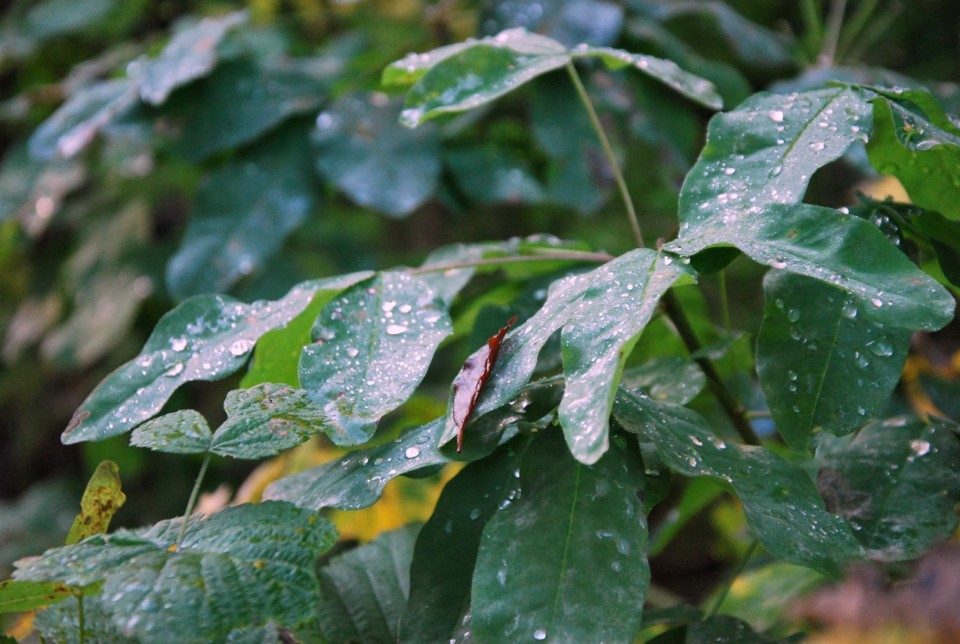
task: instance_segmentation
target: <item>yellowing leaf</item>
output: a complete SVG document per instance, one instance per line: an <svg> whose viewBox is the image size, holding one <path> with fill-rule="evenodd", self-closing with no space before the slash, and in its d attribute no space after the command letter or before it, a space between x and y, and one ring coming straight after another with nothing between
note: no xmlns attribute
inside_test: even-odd
<svg viewBox="0 0 960 644"><path fill-rule="evenodd" d="M91 478L81 500L81 512L77 515L65 541L65 545L72 545L94 535L106 533L112 518L127 499L121 488L118 466L111 461L103 461L98 466Z"/></svg>

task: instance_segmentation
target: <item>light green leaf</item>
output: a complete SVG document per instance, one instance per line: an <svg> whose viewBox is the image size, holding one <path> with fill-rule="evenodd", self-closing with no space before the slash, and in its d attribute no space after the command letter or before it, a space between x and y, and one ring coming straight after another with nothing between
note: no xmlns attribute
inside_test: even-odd
<svg viewBox="0 0 960 644"><path fill-rule="evenodd" d="M173 549L181 520L164 521L151 528L92 537L78 544L50 550L37 560L24 560L15 575L16 579L34 581L60 580L68 584L83 586L102 581L103 608L124 637L142 638L147 641L187 641L220 639L238 627L257 627L271 621L293 626L313 617L320 594L315 568L316 558L333 544L337 533L330 523L316 514L278 501L231 507L203 520L192 519L179 549Z"/></svg>
<svg viewBox="0 0 960 644"><path fill-rule="evenodd" d="M557 640L580 641L625 641L632 638L638 629L649 580L646 519L638 494L643 482L643 467L636 449L616 443L593 467L573 460L557 431L547 431L538 436L526 451L519 469L520 493L514 498L508 497L484 528L473 579L470 628L480 641Z"/></svg>
<svg viewBox="0 0 960 644"><path fill-rule="evenodd" d="M328 642L396 642L403 612L409 593L409 570L420 525L381 534L374 541L331 559L319 569L321 596L317 617L321 634Z"/></svg>
<svg viewBox="0 0 960 644"><path fill-rule="evenodd" d="M670 61L608 48L595 48L584 45L571 50L554 40L516 27L480 40L446 47L423 54L412 54L388 66L383 75L383 84L397 86L413 84L407 95L406 106L401 115L401 122L412 127L441 114L469 110L499 98L536 77L564 66L579 58L599 57L608 67L615 69L630 66L678 91L687 97L712 107L719 107L721 101L710 82L681 70Z"/></svg>
<svg viewBox="0 0 960 644"><path fill-rule="evenodd" d="M28 145L31 155L49 161L55 158L68 159L75 156L90 144L99 132L116 118L130 109L138 102L137 84L127 79L114 79L100 82L77 91L51 116L38 127L30 137Z"/></svg>
<svg viewBox="0 0 960 644"><path fill-rule="evenodd" d="M813 483L803 470L763 448L727 443L710 432L707 420L687 408L657 402L640 393L621 390L614 405L614 417L625 429L639 434L642 440L656 445L661 459L673 470L685 476L708 476L720 479L732 488L741 501L747 521L756 536L771 554L785 561L809 567L836 576L848 563L864 556L863 548L857 543L849 526L843 519L826 511Z"/></svg>
<svg viewBox="0 0 960 644"><path fill-rule="evenodd" d="M207 17L177 31L157 58L150 60L140 60L128 67L128 74L139 81L141 99L148 104L159 105L165 102L171 91L209 73L217 62L217 46L229 30L246 22L247 16L245 12L233 12L217 17Z"/></svg>
<svg viewBox="0 0 960 644"><path fill-rule="evenodd" d="M34 582L10 580L0 582L0 614L23 612L41 608L61 601L74 595L75 590L66 584L55 582Z"/></svg>
<svg viewBox="0 0 960 644"><path fill-rule="evenodd" d="M350 289L327 304L314 326L311 336L314 342L303 350L299 366L300 384L323 409L332 425L328 435L338 444L359 444L369 439L381 417L399 406L411 395L424 376L439 342L452 332L452 323L444 304L427 285L407 273L385 272Z"/></svg>
<svg viewBox="0 0 960 644"><path fill-rule="evenodd" d="M623 255L591 273L591 279L561 335L565 389L559 409L559 415L567 442L574 456L585 464L593 464L608 448L609 417L626 359L656 309L663 294L682 278L691 281L681 263L648 249L637 249Z"/></svg>
<svg viewBox="0 0 960 644"><path fill-rule="evenodd" d="M512 442L488 457L470 463L444 487L432 516L420 532L414 552L410 575L410 598L401 621L400 642L429 644L450 639L462 628L464 615L469 614L471 583L474 573L481 536L487 523L501 505L512 502L519 492L519 482L515 474L524 450Z"/></svg>
<svg viewBox="0 0 960 644"><path fill-rule="evenodd" d="M960 128L944 113L942 108L929 93L919 90L893 91L876 90L882 95L873 100L874 127L867 149L871 163L881 173L895 176L903 185L913 202L922 207L937 211L949 219L960 220Z"/></svg>
<svg viewBox="0 0 960 644"><path fill-rule="evenodd" d="M837 440L827 441L817 450L820 467L817 484L829 510L846 518L856 528L854 533L873 559L892 561L911 560L921 555L932 545L950 537L959 522L955 508L960 499L960 442L955 425L946 421L933 421L930 425L903 417L868 424L850 441Z"/></svg>
<svg viewBox="0 0 960 644"><path fill-rule="evenodd" d="M802 451L809 450L812 432L822 429L838 435L846 434L862 424L885 404L900 378L912 332L902 328L889 328L858 314L862 308L873 306L829 284L781 271L769 271L764 280L766 303L757 345L757 370L777 429L789 446Z"/></svg>
<svg viewBox="0 0 960 644"><path fill-rule="evenodd" d="M192 410L179 410L152 419L140 425L133 430L130 440L130 445L168 453L193 454L204 454L210 450L212 433L205 419L199 412Z"/></svg>
<svg viewBox="0 0 960 644"><path fill-rule="evenodd" d="M384 101L382 93L368 96L348 94L318 115L312 137L316 155L316 168L326 179L341 189L357 204L374 209L394 217L405 217L432 197L436 190L441 168L439 137L436 128L426 127L413 131L396 122L400 111L400 101Z"/></svg>
<svg viewBox="0 0 960 644"><path fill-rule="evenodd" d="M301 507L314 509L333 508L348 510L364 508L374 504L380 497L386 484L393 478L420 469L449 462L448 458L438 451L436 437L442 427L441 421L434 422L406 431L396 440L375 447L354 451L337 460L279 480L269 486L264 494L264 498L288 501Z"/></svg>
<svg viewBox="0 0 960 644"><path fill-rule="evenodd" d="M368 277L371 273L355 273L326 279L305 282L295 287L282 300L262 301L247 305L227 296L197 296L184 302L161 318L139 356L114 371L93 391L75 413L61 439L67 444L100 439L124 433L156 414L180 385L193 380L218 380L242 368L258 338L266 332L284 325L301 312L319 291L338 292Z"/></svg>
<svg viewBox="0 0 960 644"><path fill-rule="evenodd" d="M314 208L314 199L305 126L299 125L281 129L258 142L206 177L197 193L193 215L185 231L180 247L170 260L166 272L167 283L173 295L181 299L192 295L226 292L246 275L262 270L267 262L280 248L287 236L301 226Z"/></svg>
<svg viewBox="0 0 960 644"><path fill-rule="evenodd" d="M955 304L952 296L935 281L917 268L872 224L857 217L823 207L802 204L798 205L769 205L757 212L740 211L730 222L720 218L698 226L695 237L682 237L667 246L687 257L712 245L735 246L758 262L830 283L849 293L864 303L859 314L885 326L919 330L933 330L941 328L952 318Z"/></svg>
<svg viewBox="0 0 960 644"><path fill-rule="evenodd" d="M259 384L270 383L286 384L295 387L299 387L298 361L303 348L310 343L310 331L321 310L337 293L324 291L317 293L306 308L285 326L268 332L262 336L258 342L247 372L241 381L241 387L248 388Z"/></svg>

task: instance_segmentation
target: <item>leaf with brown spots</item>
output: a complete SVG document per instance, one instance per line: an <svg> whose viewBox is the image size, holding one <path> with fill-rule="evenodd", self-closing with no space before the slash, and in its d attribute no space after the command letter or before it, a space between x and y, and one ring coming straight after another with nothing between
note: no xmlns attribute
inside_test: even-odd
<svg viewBox="0 0 960 644"><path fill-rule="evenodd" d="M75 591L68 585L57 582L32 582L9 580L0 583L0 614L7 613L25 612L53 604L73 595Z"/></svg>
<svg viewBox="0 0 960 644"><path fill-rule="evenodd" d="M65 541L65 545L72 545L94 535L106 533L112 518L126 500L126 496L121 490L118 465L108 460L100 463L89 481L81 501L81 512L77 515Z"/></svg>

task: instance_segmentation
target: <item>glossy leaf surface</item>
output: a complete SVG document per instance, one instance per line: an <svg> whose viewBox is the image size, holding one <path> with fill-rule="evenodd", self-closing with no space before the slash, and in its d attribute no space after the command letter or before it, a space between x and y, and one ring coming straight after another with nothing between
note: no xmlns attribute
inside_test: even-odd
<svg viewBox="0 0 960 644"><path fill-rule="evenodd" d="M640 334L655 311L663 294L682 278L691 279L680 263L645 248L627 253L590 273L591 280L561 334L565 388L558 414L573 456L585 464L595 463L609 446L609 417L626 359Z"/></svg>
<svg viewBox="0 0 960 644"><path fill-rule="evenodd" d="M409 592L409 570L419 526L412 526L382 534L374 541L331 559L319 569L320 599L318 614L319 630L327 642L396 642L401 618Z"/></svg>
<svg viewBox="0 0 960 644"><path fill-rule="evenodd" d="M401 120L406 125L413 126L444 113L464 111L490 102L538 76L567 65L577 58L598 57L610 68L615 69L630 66L669 86L687 97L717 109L721 102L711 83L682 70L674 63L649 56L631 54L621 50L583 46L570 50L555 40L516 27L472 43L461 43L422 54L413 54L390 65L383 74L383 82L388 85L413 85L409 91Z"/></svg>
<svg viewBox="0 0 960 644"><path fill-rule="evenodd" d="M914 559L922 554L932 545L950 537L957 525L956 505L960 499L960 441L954 424L937 420L928 425L904 417L870 423L849 441L837 440L827 441L818 451L819 472L817 484L829 510L846 518L855 529L855 535L874 559L898 561Z"/></svg>
<svg viewBox="0 0 960 644"><path fill-rule="evenodd" d="M519 492L519 481L515 473L524 450L512 444L502 448L489 457L470 463L453 479L445 485L433 514L421 530L414 552L410 576L410 598L401 622L400 639L405 642L419 642L425 644L449 639L462 628L464 615L469 614L471 585L481 536L488 521L502 505L512 502Z"/></svg>
<svg viewBox="0 0 960 644"><path fill-rule="evenodd" d="M757 347L757 368L767 401L779 433L790 446L798 450L809 450L812 432L822 429L838 435L846 434L862 424L885 404L900 378L911 336L908 329L884 327L858 312L871 305L829 284L781 271L769 271L764 280L766 302Z"/></svg>
<svg viewBox="0 0 960 644"><path fill-rule="evenodd" d="M295 287L282 300L262 301L247 305L226 296L197 296L184 302L161 318L138 357L115 370L93 391L75 413L61 440L67 444L90 440L97 440L124 433L156 414L180 385L193 380L216 380L234 372L244 365L257 339L267 331L282 326L301 312L319 291L338 292L367 277L370 273L356 273L322 280L305 282Z"/></svg>
<svg viewBox="0 0 960 644"><path fill-rule="evenodd" d="M332 426L329 436L338 444L359 444L369 439L381 417L407 400L424 376L439 342L452 332L452 323L442 302L428 286L412 276L399 272L385 272L350 289L326 305L312 330L313 343L305 348L300 358L299 373L301 386L322 407Z"/></svg>
<svg viewBox="0 0 960 644"><path fill-rule="evenodd" d="M337 186L359 205L374 209L394 217L406 216L434 195L441 170L439 133L430 126L413 131L398 124L401 103L385 99L381 93L368 96L350 95L342 98L318 115L312 135L318 171L329 181Z"/></svg>
<svg viewBox="0 0 960 644"><path fill-rule="evenodd" d="M230 507L201 521L192 520L179 550L172 549L180 526L180 520L166 521L146 530L121 530L109 536L94 536L79 544L47 551L40 559L24 563L14 576L31 581L59 580L82 586L103 581L104 608L123 636L155 639L158 633L175 640L220 639L236 627L264 625L268 620L295 625L313 616L319 591L315 568L316 558L333 544L336 534L329 522L313 513L280 502Z"/></svg>
<svg viewBox="0 0 960 644"><path fill-rule="evenodd" d="M434 422L408 431L395 440L375 447L354 451L337 460L282 479L270 485L264 494L265 498L284 500L305 508L318 509L323 508L358 509L370 506L379 499L385 486L393 478L423 468L448 462L448 458L442 455L436 448L436 437L442 427L441 421Z"/></svg>
<svg viewBox="0 0 960 644"><path fill-rule="evenodd" d="M169 261L166 275L169 288L176 297L183 298L198 294L226 292L246 275L263 270L267 262L280 248L287 236L301 226L314 208L314 199L304 127L283 129L246 150L208 176L197 193L194 211L178 250Z"/></svg>
<svg viewBox="0 0 960 644"><path fill-rule="evenodd" d="M921 90L895 91L880 91L882 98L873 99L874 121L873 133L867 147L871 163L882 173L897 177L917 205L937 211L951 220L960 220L960 130L931 95Z"/></svg>
<svg viewBox="0 0 960 644"><path fill-rule="evenodd" d="M557 431L545 431L527 448L520 466L518 496L503 504L484 529L473 580L471 606L471 630L479 640L498 641L528 639L629 640L637 631L649 581L649 570L645 555L647 541L646 516L637 492L642 488L642 464L636 449L617 443L592 467L574 460Z"/></svg>
<svg viewBox="0 0 960 644"><path fill-rule="evenodd" d="M686 408L657 402L641 394L621 390L614 407L614 416L625 429L639 434L642 440L656 445L661 459L673 470L685 476L710 476L726 482L740 499L748 524L769 553L785 561L813 568L831 575L837 575L847 563L863 556L863 551L845 520L827 511L813 483L803 470L763 448L728 443L715 436L702 416Z"/></svg>

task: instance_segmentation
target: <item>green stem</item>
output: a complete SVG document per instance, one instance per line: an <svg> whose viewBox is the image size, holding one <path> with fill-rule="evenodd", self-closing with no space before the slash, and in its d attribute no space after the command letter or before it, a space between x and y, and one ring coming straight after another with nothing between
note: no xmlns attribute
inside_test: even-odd
<svg viewBox="0 0 960 644"><path fill-rule="evenodd" d="M719 276L719 284L721 300L721 311L723 319L724 327L728 332L732 330L727 286L726 273L725 271L720 271Z"/></svg>
<svg viewBox="0 0 960 644"><path fill-rule="evenodd" d="M745 444L760 445L761 441L755 432L746 416L746 411L726 386L712 361L705 357L701 356L693 358L705 373L711 389ZM702 348L702 344L686 317L677 298L672 290L666 292L661 301L665 311L672 322L685 345L691 354L696 355Z"/></svg>
<svg viewBox="0 0 960 644"><path fill-rule="evenodd" d="M840 37L846 6L846 0L832 0L827 20L826 29L820 54L818 58L818 63L822 66L830 66L834 64L838 43Z"/></svg>
<svg viewBox="0 0 960 644"><path fill-rule="evenodd" d="M176 551L179 551L182 542L185 535L189 519L193 512L198 498L201 485L211 458L211 453L207 452L205 455L199 471L184 514L183 521L176 543Z"/></svg>
<svg viewBox="0 0 960 644"><path fill-rule="evenodd" d="M407 273L413 275L484 266L496 266L515 263L553 261L577 261L603 263L610 261L615 257L605 253L578 251L569 251L551 252L547 251L541 254L470 260L459 262L440 263L408 269Z"/></svg>
<svg viewBox="0 0 960 644"><path fill-rule="evenodd" d="M638 247L643 248L645 244L643 236L631 197L627 188L626 183L613 150L591 101L572 61L566 64L567 72L587 113L592 126L599 140L612 171L632 228Z"/></svg>
<svg viewBox="0 0 960 644"><path fill-rule="evenodd" d="M704 620L716 615L721 606L729 594L733 584L745 568L747 563L754 553L758 546L758 542L755 538L748 548L738 565L722 588L710 611L704 615Z"/></svg>

